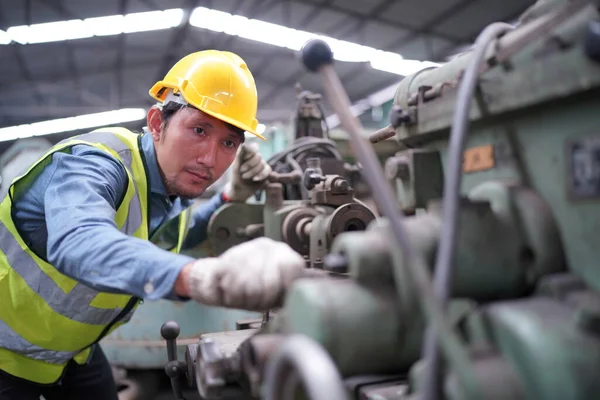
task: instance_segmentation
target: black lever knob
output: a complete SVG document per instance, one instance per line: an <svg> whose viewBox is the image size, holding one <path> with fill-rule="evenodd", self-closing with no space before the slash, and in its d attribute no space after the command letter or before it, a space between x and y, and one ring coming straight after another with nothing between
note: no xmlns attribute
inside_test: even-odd
<svg viewBox="0 0 600 400"><path fill-rule="evenodd" d="M176 321L166 321L161 327L161 335L167 343L168 361L177 361L177 347L176 340L180 332L180 328Z"/></svg>
<svg viewBox="0 0 600 400"><path fill-rule="evenodd" d="M177 360L177 345L176 340L180 332L180 328L176 321L168 321L163 324L160 331L163 338L166 341L168 362L165 368L165 373L170 379L174 396L178 400L185 400L179 381L179 376L185 373L187 368L186 363Z"/></svg>
<svg viewBox="0 0 600 400"><path fill-rule="evenodd" d="M174 340L178 337L180 332L180 328L176 321L166 321L161 327L161 336L166 340Z"/></svg>
<svg viewBox="0 0 600 400"><path fill-rule="evenodd" d="M323 65L333 63L333 53L329 45L324 40L318 39L311 39L302 46L301 53L302 62L309 71L315 72Z"/></svg>

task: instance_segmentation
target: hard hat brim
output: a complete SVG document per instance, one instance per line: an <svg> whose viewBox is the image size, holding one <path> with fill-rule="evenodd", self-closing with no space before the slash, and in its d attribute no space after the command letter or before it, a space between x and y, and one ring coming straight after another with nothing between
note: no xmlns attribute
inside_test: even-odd
<svg viewBox="0 0 600 400"><path fill-rule="evenodd" d="M159 102L164 102L168 92L167 89L177 90L189 105L199 110L220 120L245 131L263 140L267 140L264 136L258 133L255 128L241 123L238 121L225 115L213 111L187 98L186 93L178 87L163 81L158 81L149 91L149 95ZM254 125L258 125L258 122L255 118L256 124Z"/></svg>

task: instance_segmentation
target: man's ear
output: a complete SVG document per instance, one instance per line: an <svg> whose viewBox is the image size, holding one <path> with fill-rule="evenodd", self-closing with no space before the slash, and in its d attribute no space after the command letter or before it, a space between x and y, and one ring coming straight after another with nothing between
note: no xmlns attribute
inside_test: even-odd
<svg viewBox="0 0 600 400"><path fill-rule="evenodd" d="M150 108L147 114L147 123L148 129L152 136L154 141L158 142L160 140L162 125L162 112L158 107L154 106Z"/></svg>

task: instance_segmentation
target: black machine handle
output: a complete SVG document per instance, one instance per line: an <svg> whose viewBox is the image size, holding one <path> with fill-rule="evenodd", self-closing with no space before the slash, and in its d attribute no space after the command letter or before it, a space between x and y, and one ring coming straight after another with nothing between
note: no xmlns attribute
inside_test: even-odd
<svg viewBox="0 0 600 400"><path fill-rule="evenodd" d="M161 327L161 335L166 342L167 348L168 363L165 368L165 373L170 379L173 392L174 395L177 400L186 400L183 396L183 394L179 380L180 376L185 374L187 370L187 363L184 361L177 361L177 345L176 340L180 332L180 326L174 321L166 321Z"/></svg>

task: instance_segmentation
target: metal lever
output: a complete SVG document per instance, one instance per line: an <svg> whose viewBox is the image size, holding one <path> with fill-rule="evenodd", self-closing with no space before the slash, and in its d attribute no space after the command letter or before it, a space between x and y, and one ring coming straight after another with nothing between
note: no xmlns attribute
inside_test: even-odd
<svg viewBox="0 0 600 400"><path fill-rule="evenodd" d="M293 184L297 184L301 182L302 178L302 174L296 171L285 173L280 173L272 171L268 177L268 181L272 183Z"/></svg>
<svg viewBox="0 0 600 400"><path fill-rule="evenodd" d="M165 368L165 373L170 379L173 392L174 395L177 400L186 400L183 396L182 390L178 379L180 375L186 374L187 364L185 361L177 361L177 345L176 340L180 332L180 326L174 321L166 321L161 327L161 335L166 342L167 348L168 363Z"/></svg>

